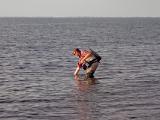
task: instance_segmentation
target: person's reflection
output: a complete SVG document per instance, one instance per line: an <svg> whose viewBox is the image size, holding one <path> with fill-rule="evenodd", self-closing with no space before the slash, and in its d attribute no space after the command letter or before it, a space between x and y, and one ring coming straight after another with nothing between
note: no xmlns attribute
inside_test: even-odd
<svg viewBox="0 0 160 120"><path fill-rule="evenodd" d="M93 86L95 83L96 85L96 79L94 78L85 79L85 80L81 78L79 77L81 76L77 76L73 79L75 79L76 87L77 85L78 90L75 95L75 100L77 104L78 116L79 120L95 120L96 114L95 115L96 107L96 103L94 102L95 98L95 94L94 94L91 92L94 87L90 87Z"/></svg>
<svg viewBox="0 0 160 120"><path fill-rule="evenodd" d="M77 100L77 105L78 115L78 119L81 120L93 120L93 117L94 113L92 113L92 109L94 108L91 108L92 104L92 102L91 104L89 100L85 100L88 98L83 97L81 98L79 99L81 100Z"/></svg>
<svg viewBox="0 0 160 120"><path fill-rule="evenodd" d="M96 84L96 80L97 82L96 78L91 78L83 79L79 77L81 76L77 75L74 77L77 88L82 91L85 91L89 89L91 85L92 85Z"/></svg>

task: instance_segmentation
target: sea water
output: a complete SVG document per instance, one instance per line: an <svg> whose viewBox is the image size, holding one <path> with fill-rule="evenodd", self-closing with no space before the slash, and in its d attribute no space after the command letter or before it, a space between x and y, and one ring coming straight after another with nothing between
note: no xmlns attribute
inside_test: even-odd
<svg viewBox="0 0 160 120"><path fill-rule="evenodd" d="M0 120L133 120L156 120L160 119L160 18L0 18ZM97 52L102 58L101 62L95 74L95 78L97 78L96 84L90 84L90 82L83 82L83 84L75 80L74 79L73 74L76 67L76 63L78 59L72 56L72 50L76 47L83 49L88 49L90 48ZM83 75L83 70L81 72Z"/></svg>

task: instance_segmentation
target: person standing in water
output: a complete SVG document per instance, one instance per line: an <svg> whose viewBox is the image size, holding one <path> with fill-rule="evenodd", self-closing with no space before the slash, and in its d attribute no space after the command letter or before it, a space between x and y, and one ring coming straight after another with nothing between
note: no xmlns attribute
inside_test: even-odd
<svg viewBox="0 0 160 120"><path fill-rule="evenodd" d="M74 48L73 53L71 53L75 56L79 58L79 60L77 64L77 67L74 73L74 76L77 76L81 68L82 68L84 69L86 74L86 78L94 78L94 74L98 66L101 59L101 57L94 51L90 49L91 50L81 50L78 48Z"/></svg>

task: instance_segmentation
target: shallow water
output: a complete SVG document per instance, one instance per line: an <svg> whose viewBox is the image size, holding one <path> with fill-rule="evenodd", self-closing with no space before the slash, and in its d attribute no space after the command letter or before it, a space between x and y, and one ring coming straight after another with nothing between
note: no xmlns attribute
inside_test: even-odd
<svg viewBox="0 0 160 120"><path fill-rule="evenodd" d="M133 120L158 120L160 117L160 18L0 18L0 120L38 120L42 119L47 120ZM71 55L73 47L86 48L91 48L98 52L103 57L99 67L96 72L96 83L94 84L90 81L81 83L73 79L73 74L77 59ZM80 74L84 74L82 70Z"/></svg>

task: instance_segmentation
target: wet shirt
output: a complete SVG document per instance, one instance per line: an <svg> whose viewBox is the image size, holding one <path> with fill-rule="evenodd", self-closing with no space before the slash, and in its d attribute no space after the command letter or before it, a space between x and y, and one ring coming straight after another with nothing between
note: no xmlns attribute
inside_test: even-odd
<svg viewBox="0 0 160 120"><path fill-rule="evenodd" d="M84 51L81 51L81 57L79 59L79 63L89 52L90 54L90 52L86 50L82 50ZM87 62L91 61L96 58L94 56L94 55L92 55L86 59Z"/></svg>

